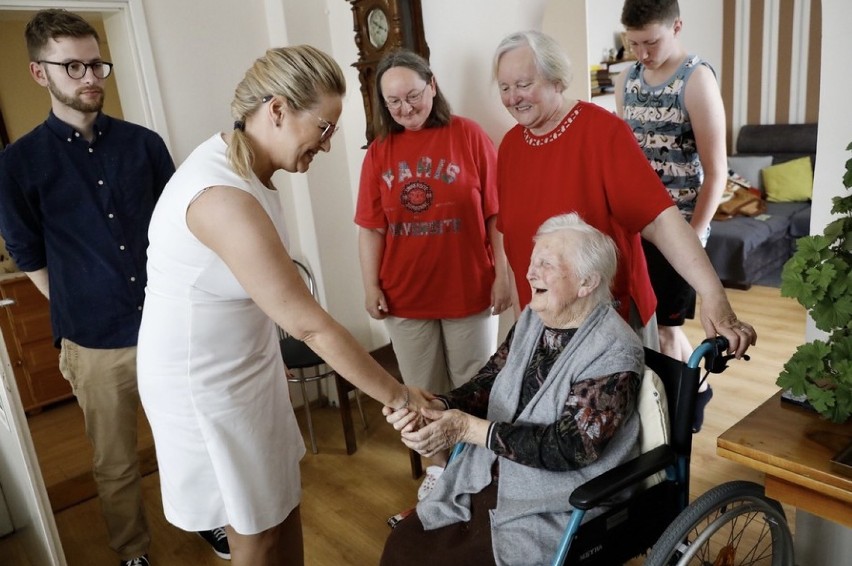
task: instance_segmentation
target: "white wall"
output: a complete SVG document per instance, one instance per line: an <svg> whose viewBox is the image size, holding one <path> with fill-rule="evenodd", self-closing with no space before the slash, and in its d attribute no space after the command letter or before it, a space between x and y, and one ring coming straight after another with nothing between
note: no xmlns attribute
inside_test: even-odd
<svg viewBox="0 0 852 566"><path fill-rule="evenodd" d="M823 24L821 67L819 127L817 145L817 157L815 166L813 200L811 216L811 234L820 233L832 219L830 212L832 197L849 194L842 184L846 160L852 156L846 149L852 139L852 111L849 106L849 94L852 90L852 75L841 70L849 68L845 56L852 51L852 35L847 31L852 9L846 0L822 0ZM810 341L822 335L809 319L806 335Z"/></svg>
<svg viewBox="0 0 852 566"><path fill-rule="evenodd" d="M723 8L722 0L681 0L679 3L683 25L681 36L681 42L690 53L698 54L710 62L717 71L717 76L721 76ZM624 0L594 0L588 15L588 64L592 65L600 63L603 49L614 48L613 32L624 30L620 20Z"/></svg>
<svg viewBox="0 0 852 566"><path fill-rule="evenodd" d="M226 128L234 122L230 116L229 105L236 85L254 59L262 54L269 44L266 32L266 22L262 0L242 0L238 2L216 2L157 0L142 0L147 20L157 76L159 81L174 160L180 164L195 147L215 132Z"/></svg>

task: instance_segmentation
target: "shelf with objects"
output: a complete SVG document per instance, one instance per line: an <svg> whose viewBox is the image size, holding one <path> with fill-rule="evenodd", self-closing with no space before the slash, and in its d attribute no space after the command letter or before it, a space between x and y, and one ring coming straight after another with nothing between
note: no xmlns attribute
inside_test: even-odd
<svg viewBox="0 0 852 566"><path fill-rule="evenodd" d="M615 79L618 74L637 61L632 52L621 49L614 49L607 51L605 49L605 56L599 64L590 65L590 69L591 97L613 94Z"/></svg>

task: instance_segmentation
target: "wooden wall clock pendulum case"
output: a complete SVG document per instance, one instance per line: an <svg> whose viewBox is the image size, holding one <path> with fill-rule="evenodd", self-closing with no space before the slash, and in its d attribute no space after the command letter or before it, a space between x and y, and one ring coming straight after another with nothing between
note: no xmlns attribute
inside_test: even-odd
<svg viewBox="0 0 852 566"><path fill-rule="evenodd" d="M421 8L421 0L347 0L351 5L353 15L355 42L358 49L358 61L351 65L358 70L366 120L366 136L368 145L374 137L373 116L376 104L382 102L377 99L375 83L376 67L383 56L389 52L403 47L412 50L429 60L429 49L425 39Z"/></svg>

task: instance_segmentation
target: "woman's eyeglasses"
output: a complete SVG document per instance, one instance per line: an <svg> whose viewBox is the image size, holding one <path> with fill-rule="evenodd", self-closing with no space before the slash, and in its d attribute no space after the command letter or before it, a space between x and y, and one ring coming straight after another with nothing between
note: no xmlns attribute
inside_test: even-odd
<svg viewBox="0 0 852 566"><path fill-rule="evenodd" d="M430 84L428 81L425 86L418 92L410 93L403 99L393 97L385 99L385 105L390 110L397 110L401 108L403 101L410 106L414 106L420 102L426 89Z"/></svg>
<svg viewBox="0 0 852 566"><path fill-rule="evenodd" d="M322 131L320 136L319 143L322 144L329 140L336 132L339 129L336 124L328 121L310 112L305 111L319 121L319 127ZM261 102L264 103L268 102L273 99L273 95L267 95L261 98Z"/></svg>
<svg viewBox="0 0 852 566"><path fill-rule="evenodd" d="M334 134L338 129L335 124L324 119L309 112L308 113L319 121L319 126L322 130L320 138L319 143L322 144L329 140Z"/></svg>

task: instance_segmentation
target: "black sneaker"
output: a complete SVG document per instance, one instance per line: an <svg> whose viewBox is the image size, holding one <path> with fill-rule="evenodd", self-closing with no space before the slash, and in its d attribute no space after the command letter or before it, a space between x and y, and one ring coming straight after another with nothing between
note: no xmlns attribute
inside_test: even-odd
<svg viewBox="0 0 852 566"><path fill-rule="evenodd" d="M198 532L198 535L202 537L205 541L209 543L217 556L226 560L230 560L231 558L230 550L225 529L221 527L211 530Z"/></svg>
<svg viewBox="0 0 852 566"><path fill-rule="evenodd" d="M120 566L150 566L150 562L147 553L145 555L127 560L123 560L120 562Z"/></svg>

